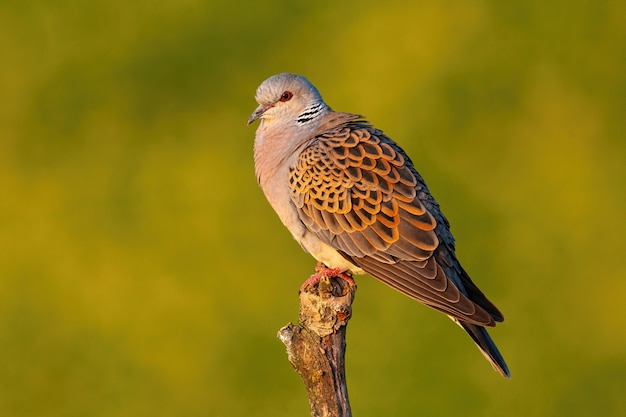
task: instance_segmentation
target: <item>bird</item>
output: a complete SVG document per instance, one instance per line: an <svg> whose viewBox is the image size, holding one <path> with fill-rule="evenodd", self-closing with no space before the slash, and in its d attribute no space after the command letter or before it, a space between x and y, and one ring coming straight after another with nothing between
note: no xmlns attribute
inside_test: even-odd
<svg viewBox="0 0 626 417"><path fill-rule="evenodd" d="M301 75L285 72L268 77L257 88L255 98L258 105L247 121L248 125L260 119L254 142L254 161L257 180L266 198L282 222L304 249L318 261L318 271L326 269L343 274L348 279L354 275L368 274L413 299L446 315L465 330L494 369L505 378L511 378L508 367L486 329L504 320L503 313L478 289L455 255L455 241L448 221L406 152L394 141L359 114L335 111L325 103L316 87Z"/></svg>

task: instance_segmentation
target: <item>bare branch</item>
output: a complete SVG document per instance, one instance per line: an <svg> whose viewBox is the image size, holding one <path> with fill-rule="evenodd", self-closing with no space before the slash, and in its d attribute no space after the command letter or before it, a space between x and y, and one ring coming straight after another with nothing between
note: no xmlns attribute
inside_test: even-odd
<svg viewBox="0 0 626 417"><path fill-rule="evenodd" d="M351 306L356 289L355 285L343 279L334 277L329 278L323 277L317 285L309 287L300 293L300 312L298 325L289 324L279 331L278 336L287 348L288 359L302 378L308 393L312 417L352 417L348 398L345 371L345 339L347 323L351 316Z"/></svg>

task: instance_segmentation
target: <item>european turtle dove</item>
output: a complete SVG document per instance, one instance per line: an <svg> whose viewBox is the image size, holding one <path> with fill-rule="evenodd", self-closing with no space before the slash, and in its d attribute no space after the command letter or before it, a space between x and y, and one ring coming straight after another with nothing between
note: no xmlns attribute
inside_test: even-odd
<svg viewBox="0 0 626 417"><path fill-rule="evenodd" d="M325 266L349 275L367 273L414 299L447 315L467 332L487 359L503 377L510 377L507 365L486 330L503 320L503 315L476 286L456 258L454 241L448 222L406 153L392 140L357 114L335 112L325 103L317 89L303 76L282 72L265 80L256 91L257 108L248 119L248 125L261 118L254 144L254 156L257 179L269 202L281 220L304 249Z"/></svg>

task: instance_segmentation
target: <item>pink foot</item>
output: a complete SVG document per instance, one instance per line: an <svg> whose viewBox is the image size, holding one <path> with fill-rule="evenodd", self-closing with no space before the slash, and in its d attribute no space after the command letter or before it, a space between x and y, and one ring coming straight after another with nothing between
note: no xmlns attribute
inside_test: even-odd
<svg viewBox="0 0 626 417"><path fill-rule="evenodd" d="M315 268L316 273L313 274L300 286L300 292L309 287L312 287L319 283L320 279L323 277L329 278L334 277L340 278L346 281L349 285L354 286L355 282L351 275L350 271L343 271L338 268L330 268L326 267L322 262L318 262Z"/></svg>

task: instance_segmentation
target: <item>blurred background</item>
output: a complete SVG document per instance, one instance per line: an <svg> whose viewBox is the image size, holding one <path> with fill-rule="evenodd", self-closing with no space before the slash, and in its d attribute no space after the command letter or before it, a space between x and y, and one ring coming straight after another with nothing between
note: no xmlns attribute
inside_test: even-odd
<svg viewBox="0 0 626 417"><path fill-rule="evenodd" d="M467 336L447 318L404 297L367 276L361 277L348 337L347 372L354 416L622 416L626 414L626 266L624 262L626 193L626 3L622 1L441 1L251 2L179 0L145 1L25 1L0 3L0 416L308 416L305 390L275 335L280 327L297 319L297 290L315 264L291 238L265 200L255 181L252 153L255 126L246 126L258 84L274 73L291 70L309 77L333 109L364 114L407 150L451 221L459 256L471 276L505 314L507 321L491 332L512 370L509 382L494 373Z"/></svg>

